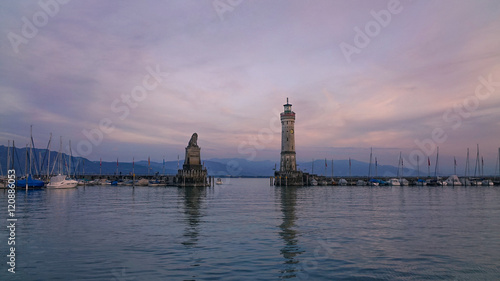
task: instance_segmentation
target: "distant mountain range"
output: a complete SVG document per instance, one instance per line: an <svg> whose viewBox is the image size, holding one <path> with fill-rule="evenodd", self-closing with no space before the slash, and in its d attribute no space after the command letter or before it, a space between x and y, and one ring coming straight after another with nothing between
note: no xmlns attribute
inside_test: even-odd
<svg viewBox="0 0 500 281"><path fill-rule="evenodd" d="M58 173L60 166L66 174L71 166L71 174L97 174L109 175L120 174L124 175L131 174L133 169L136 175L148 175L148 160L143 160L135 162L107 162L93 161L80 157L73 157L70 166L68 155L63 153L61 165L56 163L58 152L50 151L50 173ZM265 161L250 161L239 158L214 158L203 161L209 175L216 176L249 177L266 177L274 175L275 164L279 170L279 162ZM333 165L333 176L367 176L369 171L369 163L351 159L351 172L349 174L349 160L334 160ZM297 163L299 169L305 172L328 176L332 176L332 160L314 160L314 166L312 161ZM176 174L178 169L182 169L183 160L178 161L166 161L165 164L156 162L150 162L149 174ZM31 172L34 174L41 170L46 175L49 155L46 149L33 149ZM14 161L17 174L23 175L29 167L26 163L27 155L26 148L15 148ZM385 177L396 176L398 172L398 167L387 165L380 165L376 166L372 163L371 174ZM1 174L5 175L7 168L7 147L0 144L0 156ZM407 176L417 176L417 171L405 168L403 174ZM421 171L421 176L427 176L426 172Z"/></svg>

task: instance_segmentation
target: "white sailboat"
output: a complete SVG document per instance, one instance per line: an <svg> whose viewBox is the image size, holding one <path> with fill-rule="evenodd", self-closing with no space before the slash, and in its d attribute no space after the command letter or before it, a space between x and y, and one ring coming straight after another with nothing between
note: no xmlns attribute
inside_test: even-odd
<svg viewBox="0 0 500 281"><path fill-rule="evenodd" d="M453 175L451 176L445 181L447 185L454 186L461 186L462 184L459 179L457 175Z"/></svg>
<svg viewBox="0 0 500 281"><path fill-rule="evenodd" d="M338 185L341 186L346 186L348 183L346 179L342 178L338 181Z"/></svg>
<svg viewBox="0 0 500 281"><path fill-rule="evenodd" d="M439 186L446 186L447 184L447 182L446 181L442 181L440 177L439 176L439 145L437 148L436 160L435 169L436 185Z"/></svg>
<svg viewBox="0 0 500 281"><path fill-rule="evenodd" d="M489 180L483 180L482 182L482 186L492 186L494 185L493 181L488 179Z"/></svg>
<svg viewBox="0 0 500 281"><path fill-rule="evenodd" d="M369 167L368 176L368 180L367 184L370 186L378 186L379 184L380 183L371 178L371 174L372 158L372 148L370 148L370 158Z"/></svg>
<svg viewBox="0 0 500 281"><path fill-rule="evenodd" d="M64 175L62 175L62 151L61 153L62 147L62 137L60 140L60 148L58 153L59 169L59 173L57 176L51 177L49 183L47 184L47 188L61 189L70 188L76 188L78 184L78 181L71 179ZM71 168L71 161L69 161L69 171ZM54 165L56 164L55 162Z"/></svg>
<svg viewBox="0 0 500 281"><path fill-rule="evenodd" d="M389 178L388 185L393 186L399 186L401 185L399 180L396 178L391 178L390 180Z"/></svg>
<svg viewBox="0 0 500 281"><path fill-rule="evenodd" d="M402 157L402 152L400 152L399 160L398 165L398 170L399 182L401 186L408 186L409 184L408 179L407 181L404 177L403 179L404 169L404 161ZM400 170L400 165L401 167L401 173Z"/></svg>

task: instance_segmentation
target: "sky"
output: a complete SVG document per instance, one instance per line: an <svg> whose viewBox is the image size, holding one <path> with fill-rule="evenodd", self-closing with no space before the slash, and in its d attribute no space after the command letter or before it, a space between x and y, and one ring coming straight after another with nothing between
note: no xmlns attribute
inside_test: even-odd
<svg viewBox="0 0 500 281"><path fill-rule="evenodd" d="M184 150L192 134L196 131L203 158L238 158L279 161L281 131L279 116L288 97L296 116L296 149L299 162L323 158L369 160L370 147L381 165L397 165L400 151L406 160L405 165L427 165L427 157L434 163L438 145L443 169L452 169L456 157L458 169L464 169L466 150L470 148L470 162L474 169L477 144L487 169L494 170L500 142L500 1L454 1L366 0L338 1L256 0L100 1L99 0L0 1L0 144L7 145L9 140L15 140L18 148L28 144L31 124L36 147L45 148L52 132L51 149L58 150L60 136L66 150L71 139L73 154L96 160L114 161L118 156L122 162L151 157L152 161L183 159Z"/></svg>

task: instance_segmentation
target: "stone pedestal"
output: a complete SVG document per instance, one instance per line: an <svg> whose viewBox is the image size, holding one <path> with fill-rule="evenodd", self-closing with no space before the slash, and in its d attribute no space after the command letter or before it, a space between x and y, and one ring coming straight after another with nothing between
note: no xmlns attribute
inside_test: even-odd
<svg viewBox="0 0 500 281"><path fill-rule="evenodd" d="M275 173L275 177L274 184L277 186L304 186L308 185L303 172L299 171L276 171Z"/></svg>
<svg viewBox="0 0 500 281"><path fill-rule="evenodd" d="M210 184L207 178L207 170L203 168L201 162L201 158L200 154L201 148L197 144L197 140L198 136L195 132L191 138L186 148L185 161L183 165L183 169L178 171L176 178L177 185L184 187L200 187L209 186Z"/></svg>
<svg viewBox="0 0 500 281"><path fill-rule="evenodd" d="M201 160L200 153L201 150L199 146L193 147L195 146L189 147L190 146L186 147L185 157L185 161L183 166L183 170L192 170L190 169L197 170L202 170Z"/></svg>

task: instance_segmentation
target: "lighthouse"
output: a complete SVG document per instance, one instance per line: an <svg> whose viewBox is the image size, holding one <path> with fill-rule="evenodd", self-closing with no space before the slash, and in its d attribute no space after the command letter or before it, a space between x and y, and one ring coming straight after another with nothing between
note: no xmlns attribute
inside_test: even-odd
<svg viewBox="0 0 500 281"><path fill-rule="evenodd" d="M292 111L292 105L288 101L287 97L287 102L284 106L284 112L281 113L280 116L282 127L281 152L280 172L291 172L296 171L296 163L295 140L295 133L294 129L295 119L295 112Z"/></svg>
<svg viewBox="0 0 500 281"><path fill-rule="evenodd" d="M280 169L275 171L274 184L278 186L303 186L305 182L307 185L307 174L297 169L295 146L295 131L294 127L295 123L295 112L292 111L292 107L287 98L287 102L284 106L284 110L280 115L282 127L281 146Z"/></svg>

